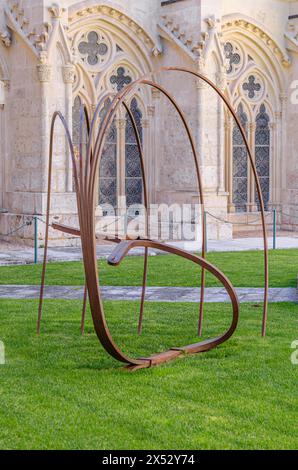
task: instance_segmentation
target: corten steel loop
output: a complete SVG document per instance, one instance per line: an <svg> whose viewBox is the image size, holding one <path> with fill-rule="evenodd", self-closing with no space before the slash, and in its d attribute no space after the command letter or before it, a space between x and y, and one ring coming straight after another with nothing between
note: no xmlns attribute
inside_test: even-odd
<svg viewBox="0 0 298 470"><path fill-rule="evenodd" d="M80 110L79 143L79 161L75 161L75 156L74 147L71 140L69 131L65 120L61 114L57 112L53 117L51 127L50 150L48 181L47 221L47 228L45 238L45 245L40 296L37 332L40 333L44 293L46 267L49 236L49 222L51 198L51 178L52 174L54 130L56 119L60 118L65 129L70 148L75 177L75 184L77 188L77 200L78 206L82 207L82 201L80 197L83 193L82 178L78 178L78 169L77 165L79 164L80 175L83 175L83 127L86 122L88 142L88 152L91 140L90 133L90 127L89 118L85 107L82 106ZM135 121L131 111L124 101L123 104L131 121L136 138L140 157L141 168L144 196L144 200L146 212L146 235L148 238L148 229L149 225L148 220L148 194L145 171L145 164L142 146ZM143 285L141 300L139 325L138 330L139 334L141 333L146 291L148 267L148 248L145 248L144 264ZM87 285L85 282L81 324L81 333L84 334L88 292L87 291ZM58 224L52 224L53 228L73 235L78 236L77 230L69 227L65 227ZM99 113L104 106L107 100L115 95L109 94L102 99L97 109ZM95 120L93 116L92 125L92 130L94 127ZM119 242L120 240L113 239L112 242ZM78 211L80 217L81 211ZM92 161L92 153L90 157Z"/></svg>
<svg viewBox="0 0 298 470"><path fill-rule="evenodd" d="M233 117L242 136L246 148L253 173L260 205L261 213L263 237L264 249L264 275L265 279L264 294L263 319L262 324L262 336L265 337L266 333L268 317L268 304L269 282L269 261L268 244L265 211L263 196L257 170L246 134L236 113L232 105L222 91L209 79L201 73L181 67L163 67L156 72L152 72L130 84L125 89L118 93L119 98L118 102L122 99L136 87L141 84L147 82L146 77L163 72L180 72L189 74L207 83L217 94L226 105ZM112 113L112 109L117 109L118 106L116 97L111 108L111 115ZM200 313L200 321L199 331L202 327L202 310ZM201 226L204 227L204 221ZM205 235L203 233L203 241ZM201 293L203 290L201 287Z"/></svg>
<svg viewBox="0 0 298 470"><path fill-rule="evenodd" d="M95 210L96 182L99 172L100 162L107 134L119 107L124 106L131 121L138 147L142 171L145 205L149 205L147 189L143 149L137 127L132 114L124 99L138 86L142 84L159 89L173 105L177 111L186 130L193 153L198 181L198 190L203 211L204 209L204 196L198 156L189 126L184 115L172 96L159 85L143 77L128 86L116 95L109 97L109 103L106 108L107 95L98 105L89 128L87 152L84 157L81 144L78 163L74 156L74 150L67 125L60 114L56 113L53 118L51 129L47 219L49 221L54 129L55 120L59 116L65 128L70 147L74 171L78 210L79 229L53 224L53 228L81 237L83 257L88 295L94 327L97 335L102 345L110 355L121 362L128 364L132 369L148 367L173 359L181 354L207 351L228 340L236 329L238 320L239 308L237 296L233 287L228 279L215 267L204 259L205 253L204 220L202 216L202 258L161 243L153 241L148 238L148 221L146 217L146 239L130 240L126 233L126 241L122 241L116 233L114 237L108 237L103 234L97 234L95 228ZM99 239L107 239L119 245L109 259L110 264L117 266L132 248L141 247L145 249L145 257L143 286L139 326L139 333L142 328L143 312L146 288L148 253L149 248L158 249L176 255L193 262L202 268L200 314L200 328L202 325L205 276L205 271L210 272L222 283L229 295L232 303L233 317L232 323L228 331L219 337L182 348L175 347L166 352L147 358L130 358L121 351L115 343L110 333L106 320L99 284L99 279L96 252L96 244ZM234 117L246 144L253 165L252 157L245 134L237 117L231 105L218 88L208 79L200 74L181 68L164 68L165 71L178 71L192 74L210 84L227 105ZM263 216L265 255L265 265L267 262L265 297L268 290L268 264L266 230ZM255 166L253 166L262 210L264 216L264 208L261 190ZM42 286L38 325L40 329L43 290ZM42 285L44 285L44 278L48 237L47 233ZM104 108L105 112L97 129L97 119ZM264 314L263 325L263 333L267 318ZM82 140L82 118L80 135ZM87 292L83 302L86 303ZM84 323L84 318L82 318L82 330ZM97 131L96 137L93 134Z"/></svg>
<svg viewBox="0 0 298 470"><path fill-rule="evenodd" d="M60 112L55 112L52 118L51 127L50 139L49 160L48 180L47 203L46 223L45 238L45 243L43 264L41 284L38 316L37 327L37 333L40 334L40 329L42 316L42 312L44 292L47 257L48 248L50 215L51 193L52 168L53 156L54 134L55 123L58 118L64 127L71 157L73 166L75 182L77 191L77 200L79 200L78 183L78 179L77 168L75 158L74 149L71 136L69 130L68 126L63 116Z"/></svg>
<svg viewBox="0 0 298 470"><path fill-rule="evenodd" d="M236 292L228 278L214 266L210 263L202 258L180 249L165 244L150 240L132 240L130 241L122 241L116 248L108 259L108 263L113 266L118 266L132 248L141 247L147 247L157 249L181 257L194 263L200 266L213 275L220 281L226 290L231 300L233 316L231 324L228 330L223 334L215 338L203 341L183 347L173 347L168 351L143 359L146 361L150 361L150 365L146 364L135 366L132 362L130 367L134 368L150 367L171 360L183 354L194 354L208 351L217 347L229 339L237 328L239 315L239 304Z"/></svg>
<svg viewBox="0 0 298 470"><path fill-rule="evenodd" d="M142 78L139 83L149 86L158 90L171 102L180 117L187 134L191 147L194 159L197 180L201 206L202 236L202 244L201 248L202 258L206 257L206 236L204 212L204 194L201 174L198 155L196 149L195 143L189 126L183 112L173 97L161 86L151 81ZM95 178L97 169L100 163L100 160L104 145L105 137L120 105L124 103L124 100L130 90L126 88L123 91L118 93L119 99L114 101L111 105L110 113L106 115L106 119L103 121L97 137L93 173L93 175L91 170L91 193L95 194ZM205 270L202 269L201 279L200 300L200 307L198 331L200 337L202 333L203 312L204 306L205 276ZM146 258L148 254L146 251L145 256L144 280L146 275ZM142 328L142 318L140 318L139 331L140 332ZM142 294L142 305L144 300L143 297L144 291ZM145 287L143 286L143 292Z"/></svg>

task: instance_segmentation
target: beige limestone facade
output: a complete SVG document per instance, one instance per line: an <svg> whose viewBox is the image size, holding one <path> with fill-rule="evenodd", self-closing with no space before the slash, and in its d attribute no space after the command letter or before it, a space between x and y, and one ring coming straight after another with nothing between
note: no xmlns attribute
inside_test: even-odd
<svg viewBox="0 0 298 470"><path fill-rule="evenodd" d="M57 109L65 116L76 143L80 108L82 104L90 117L101 98L108 92L116 92L136 78L168 66L183 66L203 73L215 82L231 101L241 120L253 149L267 211L277 208L279 227L289 230L297 230L298 224L298 10L298 1L276 0L250 0L243 2L232 0L102 0L0 0L0 235L4 236L28 221L36 214L42 217L46 210L49 137L51 116ZM154 74L154 79L173 93L189 121L200 156L207 210L219 218L236 223L255 219L259 209L252 173L242 141L230 115L214 93L204 83L177 73ZM150 200L154 204L199 204L193 160L186 135L174 110L160 93L140 86L128 100L139 127L145 151ZM118 197L125 195L132 205L142 202L142 188L135 145L125 113L122 109L115 120L107 141L105 155L99 172L98 205L109 203L118 209ZM74 192L72 169L62 127L56 127L51 217L69 225L76 224L76 197ZM232 237L232 225L211 219L208 237L223 239ZM34 227L28 225L13 236L32 244ZM71 244L74 240L52 231L52 242ZM39 235L42 240L44 228L40 223Z"/></svg>

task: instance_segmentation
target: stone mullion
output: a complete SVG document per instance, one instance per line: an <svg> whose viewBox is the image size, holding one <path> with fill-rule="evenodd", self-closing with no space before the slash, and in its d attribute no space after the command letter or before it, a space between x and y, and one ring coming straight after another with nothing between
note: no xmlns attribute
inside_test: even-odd
<svg viewBox="0 0 298 470"><path fill-rule="evenodd" d="M282 113L280 112L276 112L275 114L276 126L276 147L277 151L276 162L276 202L281 203L282 193L282 180L283 162L283 158L278 158L278 156L283 155L283 150L282 127Z"/></svg>
<svg viewBox="0 0 298 470"><path fill-rule="evenodd" d="M249 156L247 154L248 174L248 212L253 212L257 211L257 208L255 200L256 200L256 187L255 180L253 174L253 170L249 160ZM253 161L255 162L255 151L256 129L256 123L254 122L249 124L249 142L252 153Z"/></svg>
<svg viewBox="0 0 298 470"><path fill-rule="evenodd" d="M200 161L199 162L202 171L204 164L203 158L204 152L204 124L205 120L204 116L205 110L205 91L207 87L206 83L199 79L196 84L197 92L197 121L198 119L197 126L197 148ZM205 67L205 62L202 58L197 61L197 71L205 75L206 74ZM203 179L203 191L205 186L205 182Z"/></svg>
<svg viewBox="0 0 298 470"><path fill-rule="evenodd" d="M281 94L280 97L281 108L280 121L281 132L280 135L280 146L281 150L280 155L282 156L287 155L287 125L286 121L287 109L287 103L288 99L286 94ZM280 157L280 172L281 178L280 187L282 192L284 188L287 188L287 159Z"/></svg>
<svg viewBox="0 0 298 470"><path fill-rule="evenodd" d="M155 155L156 151L155 134L156 130L155 107L153 106L147 106L148 126L145 132L146 135L144 148L145 154L145 166L147 178L148 194L149 202L152 203L154 202L155 185Z"/></svg>
<svg viewBox="0 0 298 470"><path fill-rule="evenodd" d="M277 150L278 146L277 135L277 126L275 121L270 124L270 203L275 206L278 202L278 196L277 198L278 189L277 191L278 185L278 170L277 157L278 153Z"/></svg>
<svg viewBox="0 0 298 470"><path fill-rule="evenodd" d="M0 209L3 208L4 199L5 187L5 156L6 158L5 151L5 143L4 124L5 120L4 119L4 105L0 104L0 158L1 172L0 179L1 177L0 196Z"/></svg>
<svg viewBox="0 0 298 470"><path fill-rule="evenodd" d="M125 139L126 131L126 118L120 118L116 120L117 134L117 207L119 206L118 201L120 196L121 202L126 193L125 188L125 179L126 173L125 175L126 145ZM120 208L122 211L122 202ZM118 208L117 211L118 213Z"/></svg>
<svg viewBox="0 0 298 470"><path fill-rule="evenodd" d="M229 114L226 121L225 126L225 143L226 165L226 189L228 193L228 207L230 213L235 212L235 207L233 203L233 117Z"/></svg>
<svg viewBox="0 0 298 470"><path fill-rule="evenodd" d="M218 192L221 196L225 194L225 152L224 148L225 136L224 111L224 104L222 100L218 98L218 107L219 105L218 114L219 141L218 144ZM224 93L227 85L226 73L222 70L217 77L217 85L220 89L222 93Z"/></svg>
<svg viewBox="0 0 298 470"><path fill-rule="evenodd" d="M160 162L158 160L160 153L160 147L161 137L160 133L161 125L161 105L160 107L161 92L156 89L152 89L152 97L153 103L152 112L151 116L154 121L153 124L153 129L151 129L152 141L152 165L150 173L151 173L151 192L152 190L151 203L157 204L157 193L159 189L159 182L158 173Z"/></svg>
<svg viewBox="0 0 298 470"><path fill-rule="evenodd" d="M75 78L75 69L72 64L68 64L62 68L63 75L63 79L65 84L65 98L66 118L70 132L72 132L73 123L72 120L73 96L73 92L72 91ZM65 180L66 192L73 192L73 166L70 154L69 146L66 141L66 153L65 151L66 159L65 165L66 171Z"/></svg>
<svg viewBox="0 0 298 470"><path fill-rule="evenodd" d="M141 122L143 138L143 151L144 159L145 175L147 186L148 200L149 204L151 199L149 176L149 171L148 171L150 167L149 163L150 161L150 147L151 149L150 140L150 123L149 119L145 118L143 118ZM143 199L143 203L144 205L144 201Z"/></svg>

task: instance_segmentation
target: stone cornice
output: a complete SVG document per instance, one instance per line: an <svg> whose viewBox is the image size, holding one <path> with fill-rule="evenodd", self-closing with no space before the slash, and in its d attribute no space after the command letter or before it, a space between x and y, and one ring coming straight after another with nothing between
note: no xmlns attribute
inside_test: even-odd
<svg viewBox="0 0 298 470"><path fill-rule="evenodd" d="M257 21L252 22L252 20L242 15L229 15L224 17L222 21L222 32L225 33L229 31L242 30L249 34L253 34L258 37L263 44L274 54L284 67L287 67L291 65L291 60L285 48L281 47L271 35L265 30L263 25L259 24Z"/></svg>
<svg viewBox="0 0 298 470"><path fill-rule="evenodd" d="M142 42L146 48L151 50L153 55L157 56L162 53L162 49L161 44L152 37L140 24L124 13L120 11L113 7L105 5L91 6L74 11L70 11L69 16L69 25L70 27L78 21L85 17L92 18L92 16L96 17L100 14L101 19L109 18L110 19L115 20L132 31L135 36L136 34Z"/></svg>

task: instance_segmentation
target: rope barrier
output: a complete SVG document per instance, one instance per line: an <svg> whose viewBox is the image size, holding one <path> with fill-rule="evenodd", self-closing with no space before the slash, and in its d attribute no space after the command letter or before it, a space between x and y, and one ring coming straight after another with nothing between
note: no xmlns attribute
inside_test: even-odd
<svg viewBox="0 0 298 470"><path fill-rule="evenodd" d="M206 210L206 214L210 216L216 220L220 221L222 223L232 225L239 225L244 226L253 225L257 225L257 222L261 222L259 218L254 220L253 221L244 223L245 222L234 222L223 219L222 219L207 211ZM273 215L271 212L265 215L267 217Z"/></svg>
<svg viewBox="0 0 298 470"><path fill-rule="evenodd" d="M298 220L298 216L293 215L289 214L284 213L286 212L280 211L279 210L279 214L280 214L287 217L296 219L297 220Z"/></svg>
<svg viewBox="0 0 298 470"><path fill-rule="evenodd" d="M3 237L8 237L14 235L16 233L17 233L24 228L30 226L32 226L33 221L28 221L19 227L5 234L1 234L0 236Z"/></svg>
<svg viewBox="0 0 298 470"><path fill-rule="evenodd" d="M38 232L37 223L38 221L47 226L45 219L44 221L40 216L34 215L36 216L31 216L31 220L27 220L25 223L5 234L1 234L0 237L4 237L4 238L12 236L19 232L26 227L32 226L34 222L34 262L38 263ZM209 216L221 223L234 226L257 226L258 222L260 222L260 216L252 221L242 222L234 222L219 217L205 210L205 217ZM273 242L274 249L276 247L276 241L277 215L279 215L293 219L298 220L298 216L294 215L288 214L280 210L274 209L272 212L268 212L265 216L267 218L273 215L273 221L269 223L273 226L274 231ZM133 220L133 217L128 212L116 218L111 222L102 226L105 231L107 228L116 224L124 218L126 219L126 225L129 219ZM155 227L163 230L163 225L159 223L149 222L149 226L151 230ZM181 226L188 226L195 227L199 221L195 221L189 222L180 222ZM169 230L173 229L179 222L170 221L168 226ZM103 215L100 220L103 221L108 215ZM141 213L134 216L138 217L144 215ZM254 213L246 213L242 215L251 215ZM49 223L49 227L53 227L53 223ZM206 237L207 239L207 232Z"/></svg>

